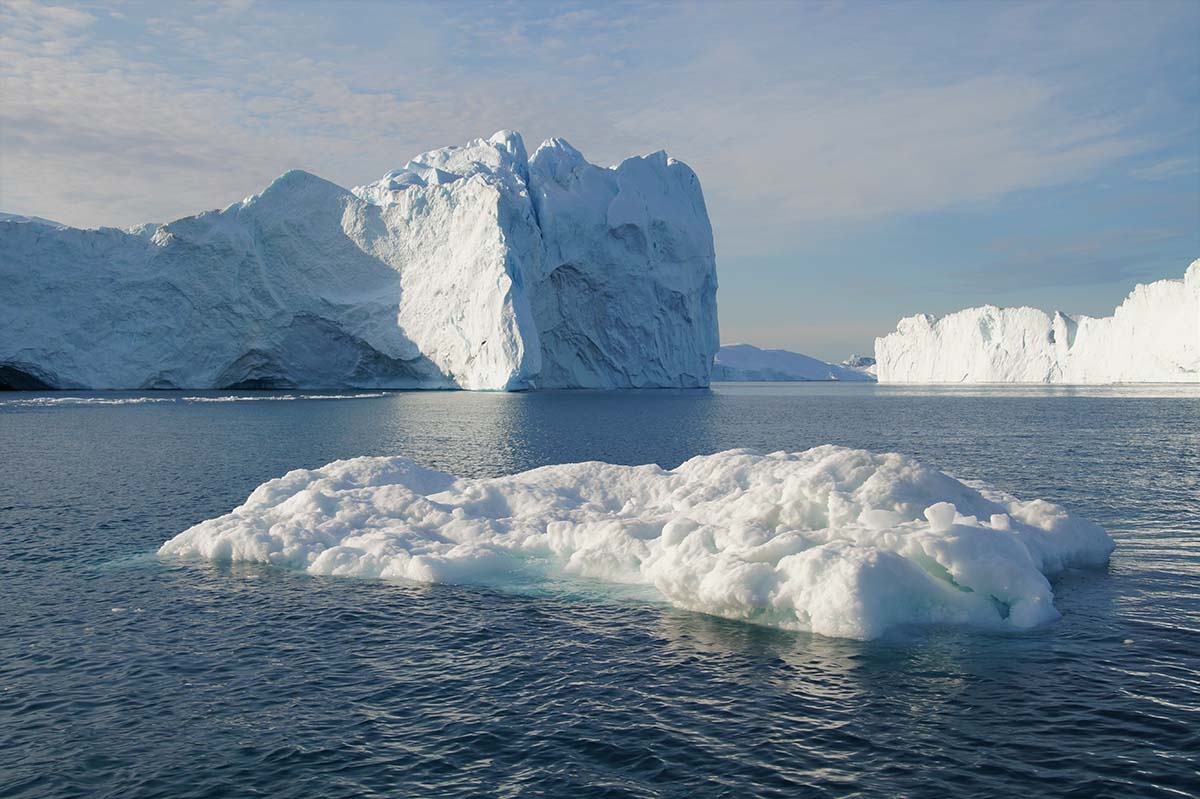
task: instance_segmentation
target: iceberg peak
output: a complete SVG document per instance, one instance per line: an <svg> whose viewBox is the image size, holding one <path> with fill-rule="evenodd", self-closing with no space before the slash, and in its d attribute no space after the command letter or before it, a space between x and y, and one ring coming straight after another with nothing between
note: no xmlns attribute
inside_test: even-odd
<svg viewBox="0 0 1200 799"><path fill-rule="evenodd" d="M504 149L522 161L527 161L526 149L522 135L518 132L512 130L504 129L493 134L488 140L489 143L494 144Z"/></svg>
<svg viewBox="0 0 1200 799"><path fill-rule="evenodd" d="M538 149L543 166L553 157L569 161L578 183L562 184L558 172L529 161L521 134L504 129L487 138L421 153L379 180L349 191L303 170L290 170L242 202L156 227L89 231L24 224L0 225L0 283L10 289L7 313L0 316L0 386L21 384L102 389L267 387L296 388L374 387L475 389L678 387L707 386L716 345L715 265L711 232L698 183L672 180L667 165L636 158L613 170L594 166L562 139Z"/></svg>
<svg viewBox="0 0 1200 799"><path fill-rule="evenodd" d="M551 138L542 143L535 152L531 160L531 169L535 169L543 176L559 183L570 180L577 169L590 165L582 153L563 138Z"/></svg>
<svg viewBox="0 0 1200 799"><path fill-rule="evenodd" d="M245 202L272 197L281 197L290 203L297 194L305 194L315 192L321 192L336 195L341 195L347 193L345 189L327 180L309 172L298 169L293 169L285 172L270 183L262 192L249 198Z"/></svg>

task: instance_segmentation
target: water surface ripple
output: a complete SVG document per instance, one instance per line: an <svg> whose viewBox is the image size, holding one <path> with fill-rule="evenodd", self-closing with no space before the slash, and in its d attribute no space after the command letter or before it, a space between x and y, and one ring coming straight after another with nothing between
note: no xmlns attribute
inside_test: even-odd
<svg viewBox="0 0 1200 799"><path fill-rule="evenodd" d="M903 390L872 386L726 386L711 391L517 394L398 393L363 401L0 404L0 797L454 796L688 797L959 796L1195 796L1200 789L1200 394L1176 390ZM265 479L346 456L396 454L466 477L497 475L545 464L592 459L673 466L692 455L740 446L796 450L824 443L906 452L963 478L980 478L1026 498L1045 497L1105 525L1119 545L1107 572L1071 572L1054 580L1061 622L1028 634L1001 636L956 629L908 630L868 643L771 630L677 610L648 598L578 581L536 592L315 578L269 567L163 563L150 555L162 541L199 520L227 512Z"/></svg>

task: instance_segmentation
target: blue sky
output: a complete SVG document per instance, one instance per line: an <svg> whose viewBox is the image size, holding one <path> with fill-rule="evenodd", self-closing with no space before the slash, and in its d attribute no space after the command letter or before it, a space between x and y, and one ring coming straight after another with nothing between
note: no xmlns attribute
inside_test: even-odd
<svg viewBox="0 0 1200 799"><path fill-rule="evenodd" d="M86 226L161 221L229 203L257 191L289 168L303 168L348 187L373 180L420 151L510 128L522 131L531 147L548 136L564 136L597 163L664 148L701 176L717 240L722 340L788 348L831 359L866 350L904 314L945 311L986 302L1105 314L1136 282L1180 275L1200 251L1200 2L1149 2L1035 3L331 3L299 2L0 4L0 209Z"/></svg>

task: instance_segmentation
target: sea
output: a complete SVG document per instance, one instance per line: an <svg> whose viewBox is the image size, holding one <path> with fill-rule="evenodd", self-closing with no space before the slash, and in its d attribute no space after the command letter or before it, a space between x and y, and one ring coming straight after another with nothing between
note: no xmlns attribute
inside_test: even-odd
<svg viewBox="0 0 1200 799"><path fill-rule="evenodd" d="M1186 797L1200 795L1200 387L906 387L857 384L715 384L711 390L600 392L208 392L0 393L0 797L848 797ZM907 454L961 478L982 480L1024 499L1045 498L1105 527L1118 545L1107 568L1067 572L1052 579L1060 621L1021 634L939 626L898 629L872 642L830 638L685 612L642 592L569 579L533 590L315 577L273 566L169 561L154 555L161 543L197 522L227 513L261 483L295 469L361 455L399 455L462 477L498 476L548 464L591 460L672 467L695 455L733 448L795 451L827 443Z"/></svg>

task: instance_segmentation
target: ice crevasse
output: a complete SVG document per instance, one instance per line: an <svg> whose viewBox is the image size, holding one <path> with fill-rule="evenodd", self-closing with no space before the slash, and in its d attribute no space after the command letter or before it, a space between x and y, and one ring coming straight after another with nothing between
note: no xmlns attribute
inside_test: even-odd
<svg viewBox="0 0 1200 799"><path fill-rule="evenodd" d="M901 455L825 446L797 453L736 450L692 458L675 469L590 462L548 466L504 477L469 480L426 469L400 457L362 457L292 472L263 484L230 513L195 525L162 545L160 556L270 564L322 575L455 583L490 582L529 572L650 586L675 606L725 617L831 636L871 639L901 624L957 624L1016 631L1058 619L1048 576L1067 568L1105 565L1114 543L1101 528L1043 500L1024 501L977 483L964 482Z"/></svg>
<svg viewBox="0 0 1200 799"><path fill-rule="evenodd" d="M5 287L5 313L0 315L0 387L123 389L176 388L463 388L470 389L680 387L707 386L717 342L716 279L712 234L699 181L691 169L660 151L606 168L593 165L562 139L550 139L530 157L519 134L502 131L489 138L424 153L376 182L348 190L306 172L288 171L260 193L228 207L160 225L82 230L35 218L0 215L0 283Z"/></svg>

